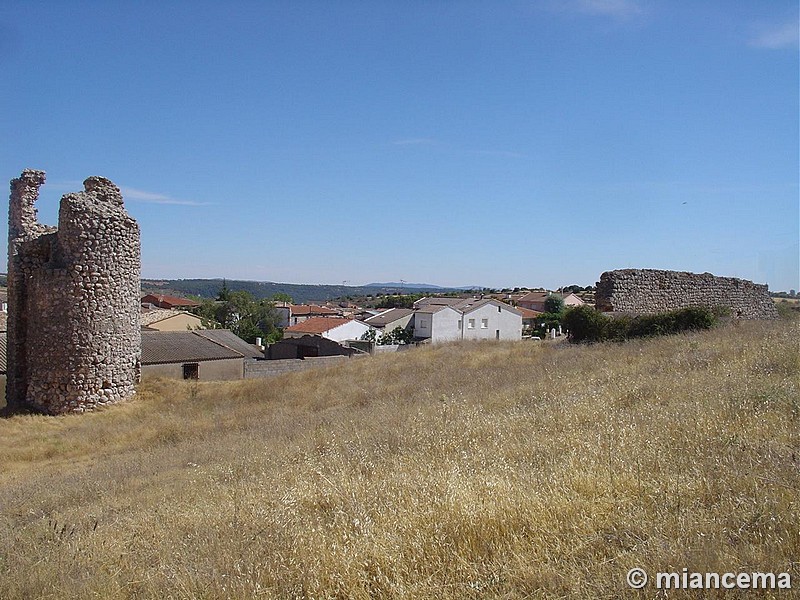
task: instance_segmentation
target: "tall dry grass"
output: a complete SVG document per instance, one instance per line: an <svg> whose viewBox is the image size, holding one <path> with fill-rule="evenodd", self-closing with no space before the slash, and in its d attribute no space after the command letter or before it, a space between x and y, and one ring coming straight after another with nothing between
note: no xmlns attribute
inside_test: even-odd
<svg viewBox="0 0 800 600"><path fill-rule="evenodd" d="M635 565L651 571L790 571L800 587L800 395L797 323L741 323L706 333L591 347L548 346L534 343L474 343L437 347L352 362L340 368L293 374L270 380L212 384L154 381L144 384L136 401L91 415L63 417L21 416L0 421L0 598L615 598L630 594L624 575ZM651 587L641 597L656 597Z"/></svg>

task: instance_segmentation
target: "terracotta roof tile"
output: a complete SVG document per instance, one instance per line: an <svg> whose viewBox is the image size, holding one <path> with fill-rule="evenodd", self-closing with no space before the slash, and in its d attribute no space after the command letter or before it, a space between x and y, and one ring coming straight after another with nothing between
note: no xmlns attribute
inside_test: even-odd
<svg viewBox="0 0 800 600"><path fill-rule="evenodd" d="M189 299L166 295L154 294L147 294L140 300L144 303L150 303L160 305L165 304L177 307L180 306L200 306L200 303Z"/></svg>
<svg viewBox="0 0 800 600"><path fill-rule="evenodd" d="M289 306L292 316L330 315L334 315L338 314L335 310L317 305L293 305Z"/></svg>

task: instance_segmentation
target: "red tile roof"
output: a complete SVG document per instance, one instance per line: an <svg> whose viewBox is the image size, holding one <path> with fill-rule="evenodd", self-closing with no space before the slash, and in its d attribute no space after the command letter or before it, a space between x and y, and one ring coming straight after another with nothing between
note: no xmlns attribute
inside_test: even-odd
<svg viewBox="0 0 800 600"><path fill-rule="evenodd" d="M540 292L530 292L519 298L517 302L543 302L550 294L547 292Z"/></svg>
<svg viewBox="0 0 800 600"><path fill-rule="evenodd" d="M316 305L291 305L289 308L293 316L330 315L338 314L336 311L328 308Z"/></svg>
<svg viewBox="0 0 800 600"><path fill-rule="evenodd" d="M162 308L181 307L187 307L200 306L200 303L189 299L166 295L149 294L142 297L141 302L153 304Z"/></svg>

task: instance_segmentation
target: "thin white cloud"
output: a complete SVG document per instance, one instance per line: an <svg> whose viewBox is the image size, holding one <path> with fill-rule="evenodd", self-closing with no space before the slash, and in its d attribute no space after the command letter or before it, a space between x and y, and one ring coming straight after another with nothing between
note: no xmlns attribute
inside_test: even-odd
<svg viewBox="0 0 800 600"><path fill-rule="evenodd" d="M120 187L124 199L136 200L142 202L165 205L196 206L207 206L212 204L210 203L187 200L176 199L164 194L149 192L127 187Z"/></svg>
<svg viewBox="0 0 800 600"><path fill-rule="evenodd" d="M83 182L76 180L58 180L53 182L47 181L45 183L46 188L52 191L77 192L83 191Z"/></svg>
<svg viewBox="0 0 800 600"><path fill-rule="evenodd" d="M797 48L800 37L799 33L800 29L797 18L793 18L792 20L778 25L762 25L755 27L754 32L749 41L749 45L753 47L769 49L774 49Z"/></svg>

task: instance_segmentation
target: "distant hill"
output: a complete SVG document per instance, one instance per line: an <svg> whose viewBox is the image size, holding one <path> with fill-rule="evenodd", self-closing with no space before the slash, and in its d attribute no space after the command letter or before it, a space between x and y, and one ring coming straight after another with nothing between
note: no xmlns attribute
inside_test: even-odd
<svg viewBox="0 0 800 600"><path fill-rule="evenodd" d="M361 286L331 285L315 285L249 281L228 279L224 281L231 291L248 290L256 299L268 298L277 293L289 294L295 303L322 302L352 296L382 295L389 293L399 293L412 290L416 292L427 290L440 292L459 289L423 284L378 283ZM141 288L143 293L169 294L181 296L191 295L203 298L216 298L222 286L224 279L178 279L174 280L158 279L142 279Z"/></svg>
<svg viewBox="0 0 800 600"><path fill-rule="evenodd" d="M365 285L365 287L393 288L435 290L451 289L436 285L420 283L398 282L386 282L382 283L370 283Z"/></svg>

